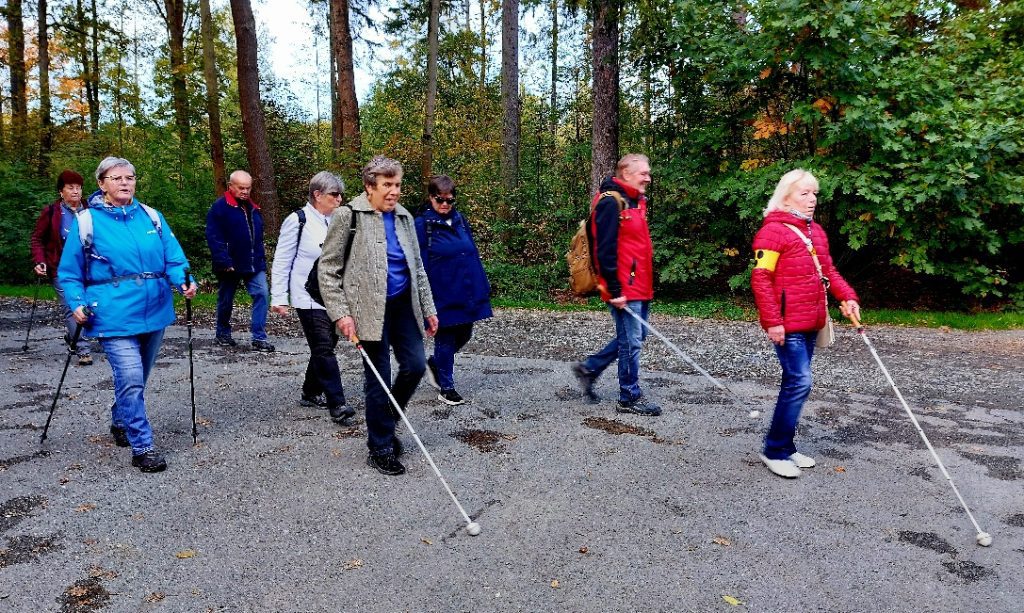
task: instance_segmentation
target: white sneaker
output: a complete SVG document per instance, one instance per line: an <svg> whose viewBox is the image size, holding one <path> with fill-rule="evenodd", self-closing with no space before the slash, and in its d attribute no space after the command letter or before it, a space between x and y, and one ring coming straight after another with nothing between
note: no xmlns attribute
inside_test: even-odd
<svg viewBox="0 0 1024 613"><path fill-rule="evenodd" d="M814 467L816 464L815 459L797 452L788 457L797 467L802 469Z"/></svg>
<svg viewBox="0 0 1024 613"><path fill-rule="evenodd" d="M758 455L768 469L775 474L787 478L798 478L801 474L801 470L792 460L776 460L770 459L762 454Z"/></svg>

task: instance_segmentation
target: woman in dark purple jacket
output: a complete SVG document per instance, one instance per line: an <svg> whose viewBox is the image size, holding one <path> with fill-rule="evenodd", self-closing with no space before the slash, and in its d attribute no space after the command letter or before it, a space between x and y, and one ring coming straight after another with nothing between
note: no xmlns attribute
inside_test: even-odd
<svg viewBox="0 0 1024 613"><path fill-rule="evenodd" d="M454 207L456 191L453 180L443 174L432 178L428 186L429 203L415 221L422 258L430 284L439 322L439 327L435 339L433 356L428 359L428 380L439 391L438 400L450 405L459 405L465 402L454 386L454 355L472 338L473 322L491 317L490 288L479 254L468 225L463 217Z"/></svg>
<svg viewBox="0 0 1024 613"><path fill-rule="evenodd" d="M45 207L38 218L30 240L32 259L34 266L33 270L39 277L48 277L53 284L66 325L66 341L70 341L78 327L66 303L63 290L57 279L57 270L66 237L76 213L87 205L83 200L83 176L71 170L65 170L58 176L56 186L60 197ZM78 364L84 366L93 364L89 339L83 336L77 346Z"/></svg>

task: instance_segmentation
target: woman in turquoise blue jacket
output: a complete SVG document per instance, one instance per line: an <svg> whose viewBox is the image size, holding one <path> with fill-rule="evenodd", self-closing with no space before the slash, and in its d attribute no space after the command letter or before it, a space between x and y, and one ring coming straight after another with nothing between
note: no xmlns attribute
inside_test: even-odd
<svg viewBox="0 0 1024 613"><path fill-rule="evenodd" d="M158 472L166 469L166 462L153 443L153 433L145 410L144 389L156 359L166 327L175 320L172 288L178 288L188 298L195 296L196 286L184 273L189 265L181 247L162 214L135 199L136 175L134 166L124 158L108 157L99 164L95 175L100 189L88 198L89 208L77 215L66 240L58 271L68 305L87 334L97 338L102 345L112 369L115 389L110 430L117 445L132 448L132 464L144 472Z"/></svg>

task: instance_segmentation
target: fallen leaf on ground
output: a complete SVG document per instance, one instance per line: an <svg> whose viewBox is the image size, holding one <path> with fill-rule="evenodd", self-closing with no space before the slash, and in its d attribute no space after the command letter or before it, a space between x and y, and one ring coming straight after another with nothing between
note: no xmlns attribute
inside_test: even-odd
<svg viewBox="0 0 1024 613"><path fill-rule="evenodd" d="M336 458L340 458L344 456L344 452L342 450L338 449L332 449L331 451L331 455Z"/></svg>
<svg viewBox="0 0 1024 613"><path fill-rule="evenodd" d="M354 559L349 561L348 561L343 564L343 570L350 570L357 569L362 567L364 563L361 559Z"/></svg>
<svg viewBox="0 0 1024 613"><path fill-rule="evenodd" d="M75 463L70 465L67 468L67 470L81 470L84 468L82 464Z"/></svg>
<svg viewBox="0 0 1024 613"><path fill-rule="evenodd" d="M582 554L587 554L589 550L587 546L581 546L579 549L579 553Z"/></svg>
<svg viewBox="0 0 1024 613"><path fill-rule="evenodd" d="M77 597L86 595L88 592L88 588L83 586L75 586L67 588L64 593L70 596Z"/></svg>
<svg viewBox="0 0 1024 613"><path fill-rule="evenodd" d="M212 425L212 421L206 418L199 418L196 420L196 424L199 425L204 426L208 426Z"/></svg>
<svg viewBox="0 0 1024 613"><path fill-rule="evenodd" d="M846 469L842 466L838 466L833 470L837 473L845 473L846 471Z"/></svg>
<svg viewBox="0 0 1024 613"><path fill-rule="evenodd" d="M196 552L192 549L185 549L180 551L175 554L175 557L179 559L188 559L196 557Z"/></svg>
<svg viewBox="0 0 1024 613"><path fill-rule="evenodd" d="M165 599L166 595L161 592L154 592L143 598L144 602L151 603L159 602Z"/></svg>
<svg viewBox="0 0 1024 613"><path fill-rule="evenodd" d="M83 503L74 509L75 512L82 513L88 512L95 509L96 505L92 503Z"/></svg>
<svg viewBox="0 0 1024 613"><path fill-rule="evenodd" d="M550 584L552 588L557 589L560 587L560 582L556 579L551 581L551 584Z"/></svg>
<svg viewBox="0 0 1024 613"><path fill-rule="evenodd" d="M727 538L722 536L717 536L711 540L715 544L723 546L729 546L733 543Z"/></svg>
<svg viewBox="0 0 1024 613"><path fill-rule="evenodd" d="M89 570L90 577L97 578L111 579L117 577L118 573L112 570L108 570L98 566L92 566Z"/></svg>
<svg viewBox="0 0 1024 613"><path fill-rule="evenodd" d="M421 538L421 542L427 545L432 545L433 543L432 541L426 538Z"/></svg>
<svg viewBox="0 0 1024 613"><path fill-rule="evenodd" d="M738 606L743 604L743 602L736 598L732 596L728 595L723 595L722 597L725 602L729 604L734 606Z"/></svg>
<svg viewBox="0 0 1024 613"><path fill-rule="evenodd" d="M131 519L136 520L140 520L144 519L145 515L141 513L137 513L133 515L132 514Z"/></svg>

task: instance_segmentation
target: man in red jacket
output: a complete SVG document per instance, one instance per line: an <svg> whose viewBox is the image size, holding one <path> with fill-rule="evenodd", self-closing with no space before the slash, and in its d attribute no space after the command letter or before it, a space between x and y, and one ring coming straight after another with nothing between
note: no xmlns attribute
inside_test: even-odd
<svg viewBox="0 0 1024 613"><path fill-rule="evenodd" d="M83 200L83 176L71 170L65 170L58 176L56 186L60 197L43 209L37 221L30 240L32 259L34 266L33 270L39 277L48 277L53 283L66 324L66 340L70 340L78 326L65 302L63 291L56 276L65 240L77 211L87 206ZM77 347L79 365L91 365L93 361L91 355L89 339L83 336Z"/></svg>
<svg viewBox="0 0 1024 613"><path fill-rule="evenodd" d="M627 154L618 162L615 176L605 180L594 200L588 229L602 298L608 304L616 329L616 336L601 350L573 366L573 371L589 403L594 404L601 400L593 389L597 378L613 362L618 361L619 399L616 411L651 416L661 415L661 408L645 396L639 385L640 351L647 332L638 320L625 311L626 306L646 322L653 293L653 249L647 221L646 187L652 181L648 157L640 154Z"/></svg>

